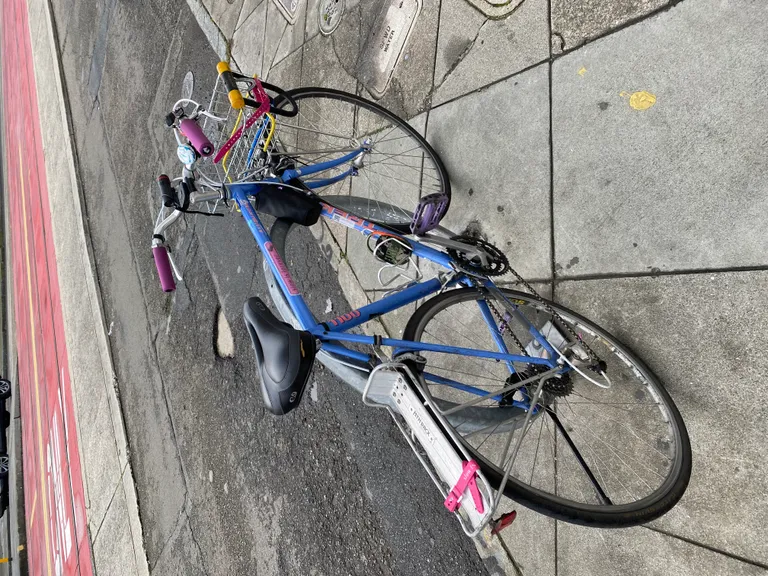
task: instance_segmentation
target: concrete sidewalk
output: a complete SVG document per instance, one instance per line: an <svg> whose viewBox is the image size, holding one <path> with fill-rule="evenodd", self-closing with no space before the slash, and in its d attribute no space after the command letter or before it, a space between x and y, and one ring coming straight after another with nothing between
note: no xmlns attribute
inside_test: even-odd
<svg viewBox="0 0 768 576"><path fill-rule="evenodd" d="M754 24L768 20L768 4L746 0L633 0L607 1L525 0L505 19L493 20L482 14L483 0L424 0L422 11L381 104L426 128L427 137L444 159L453 181L452 207L444 223L457 231L471 226L508 253L514 267L528 278L550 283L555 299L593 318L638 351L665 381L688 426L694 451L694 472L686 496L672 512L647 527L613 531L592 530L557 522L524 510L503 537L506 545L524 574L758 574L768 568L768 480L765 445L768 394L761 382L768 365L761 326L768 321L764 291L768 281L768 164L765 153L768 36L752 33ZM286 88L315 84L365 92L357 76L359 57L381 2L348 2L341 26L328 37L318 33L318 1L300 2L295 25L288 24L272 0L187 0L220 56L230 56L244 72L257 73ZM374 288L344 282L351 304L377 297Z"/></svg>

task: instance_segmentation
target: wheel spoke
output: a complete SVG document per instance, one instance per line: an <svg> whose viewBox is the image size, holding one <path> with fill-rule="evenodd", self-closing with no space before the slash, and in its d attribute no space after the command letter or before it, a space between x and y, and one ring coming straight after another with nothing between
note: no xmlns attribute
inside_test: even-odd
<svg viewBox="0 0 768 576"><path fill-rule="evenodd" d="M607 505L612 505L611 501L594 475L578 449L573 442L570 436L557 415L551 409L547 408L546 411L566 441L584 471L588 477L603 503Z"/></svg>
<svg viewBox="0 0 768 576"><path fill-rule="evenodd" d="M514 308L513 319L502 333L505 344L512 334L520 333L520 345L526 348L531 341L530 326L541 331L548 320L564 338L575 332L600 358L606 360L614 383L610 389L597 389L577 373L570 372L570 386L564 391L539 383L552 377L560 368L541 373L525 385L525 395L499 370L506 364L491 360L432 352L423 352L427 362L425 370L441 377L426 381L427 392L440 396L442 412L447 415L460 411L465 419L481 413L506 409L492 398L523 398L540 389L539 409L545 413L529 415L521 407L512 418L489 418L485 424L462 422L463 438L488 470L493 470L493 485L502 485L506 476L515 487L509 495L519 494L520 486L528 486L546 495L545 501L557 502L554 511L575 503L619 515L625 512L609 512L614 506L638 505L639 514L657 514L657 509L640 503L663 497L671 475L675 482L686 482L689 468L681 473L679 462L689 451L678 443L682 423L674 416L662 387L631 359L632 355L587 321L567 314L553 304L556 314L532 296L504 289L482 293L466 287L433 298L416 313L417 322L405 330L408 338L447 345L493 350L497 348L477 301L490 299L502 309ZM462 385L453 388L445 383L456 382Z"/></svg>
<svg viewBox="0 0 768 576"><path fill-rule="evenodd" d="M298 103L299 115L278 124L277 137L287 143L283 147L286 155L294 158L296 163L307 165L336 158L346 150L354 150L368 140L372 148L364 154L362 163L357 169L358 179L352 179L352 194L368 199L367 209L361 209L366 205L359 202L357 215L370 220L373 213L387 215L383 223L409 223L422 194L449 191L448 178L435 156L426 143L408 124L378 110L376 106L356 96L317 89L300 89L292 93ZM380 202L402 207L403 217L390 221L394 213L381 210ZM328 169L326 176L342 175L353 163L346 163L340 166ZM321 198L333 190L338 190L337 184L313 189Z"/></svg>

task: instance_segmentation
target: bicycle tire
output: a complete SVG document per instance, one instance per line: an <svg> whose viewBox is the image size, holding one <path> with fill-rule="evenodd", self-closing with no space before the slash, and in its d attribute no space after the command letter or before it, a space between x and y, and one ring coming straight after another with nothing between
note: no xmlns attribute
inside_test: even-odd
<svg viewBox="0 0 768 576"><path fill-rule="evenodd" d="M573 319L583 326L589 328L620 351L654 386L659 398L663 399L665 407L672 421L678 447L672 471L658 489L648 496L633 503L612 506L584 504L566 500L528 485L511 476L504 490L506 496L535 511L562 521L595 527L610 528L635 526L655 519L666 513L680 500L689 482L692 468L692 460L690 442L686 428L679 411L663 385L651 370L630 350L608 332L582 316L553 302L546 303L567 320ZM418 308L409 320L403 334L403 339L415 341L420 340L430 319L453 304L469 301L480 296L477 290L472 288L463 288L446 292L429 299ZM485 476L495 488L499 488L502 478L501 470L493 465L468 442L462 439L465 445L479 463ZM534 298L529 294L501 288L504 295L511 300L536 303ZM424 377L420 376L421 384L425 390L430 390Z"/></svg>
<svg viewBox="0 0 768 576"><path fill-rule="evenodd" d="M451 188L448 172L438 154L420 133L407 122L380 105L357 95L333 89L317 87L305 87L286 91L286 95L298 103L299 111L296 121L296 134L302 118L310 114L308 108L312 100L319 106L325 102L332 104L345 103L353 107L352 133L350 138L357 141L369 134L357 134L369 125L378 126L376 118L382 119L384 128L378 128L378 132L386 137L384 130L392 131L399 130L412 140L419 147L403 151L415 153L407 156L386 150L377 151L377 141L373 142L372 151L366 163L358 169L358 175L367 178L369 185L373 188L375 181L393 177L389 175L373 177L373 167L377 162L381 171L391 172L394 167L380 159L374 160L379 152L386 161L394 158L410 171L402 171L413 178L413 182L404 177L394 180L400 185L384 191L377 185L380 197L368 197L370 201L398 207L401 211L400 217L395 218L391 211L388 220L376 220L369 217L369 213L360 204L353 213L357 216L399 229L405 224L409 223L419 199L427 194L444 193L447 199L446 211L450 204ZM330 204L335 205L334 198L343 203L345 196L365 197L355 187L355 181L362 180L358 176L350 185L350 189L342 193L338 185L315 189L315 193ZM277 126L278 139L295 127L288 121L283 121ZM288 143L283 139L282 151L295 160L303 160L301 154L292 154ZM327 145L347 137L334 134L323 134L328 140ZM381 139L381 143L390 142L389 147L399 146L403 143L391 144L399 138ZM419 183L415 181L416 175L413 171L421 161ZM274 106L281 107L283 102L276 98ZM313 163L314 158L306 157L306 164ZM325 174L310 179L325 178ZM394 192L401 196L393 199ZM408 202L401 201L406 195ZM373 204L369 212L374 211ZM331 125L339 124L329 121Z"/></svg>

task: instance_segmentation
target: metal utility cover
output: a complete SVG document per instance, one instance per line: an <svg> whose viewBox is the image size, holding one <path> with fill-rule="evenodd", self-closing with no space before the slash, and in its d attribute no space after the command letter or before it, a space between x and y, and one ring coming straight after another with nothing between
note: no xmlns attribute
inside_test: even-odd
<svg viewBox="0 0 768 576"><path fill-rule="evenodd" d="M290 25L295 25L298 12L302 2L307 0L273 0L274 3Z"/></svg>
<svg viewBox="0 0 768 576"><path fill-rule="evenodd" d="M345 0L322 0L318 7L318 20L320 33L326 36L329 35L337 28L340 23L345 11Z"/></svg>
<svg viewBox="0 0 768 576"><path fill-rule="evenodd" d="M493 20L505 18L511 14L524 0L467 0L467 2L473 6L487 17Z"/></svg>
<svg viewBox="0 0 768 576"><path fill-rule="evenodd" d="M183 80L182 87L182 98L191 99L193 93L194 87L194 75L192 71L188 71L185 76Z"/></svg>
<svg viewBox="0 0 768 576"><path fill-rule="evenodd" d="M358 77L375 99L383 97L422 7L422 0L390 0L384 4L371 29L358 67Z"/></svg>

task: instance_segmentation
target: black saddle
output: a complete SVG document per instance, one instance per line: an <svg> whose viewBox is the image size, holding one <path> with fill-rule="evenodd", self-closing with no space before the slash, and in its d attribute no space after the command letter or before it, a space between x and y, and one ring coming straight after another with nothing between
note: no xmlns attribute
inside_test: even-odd
<svg viewBox="0 0 768 576"><path fill-rule="evenodd" d="M244 306L244 319L253 344L260 375L262 392L267 409L277 415L284 415L299 405L314 361L316 350L314 337L307 331L300 331L277 319L259 298L253 297L247 300Z"/></svg>

